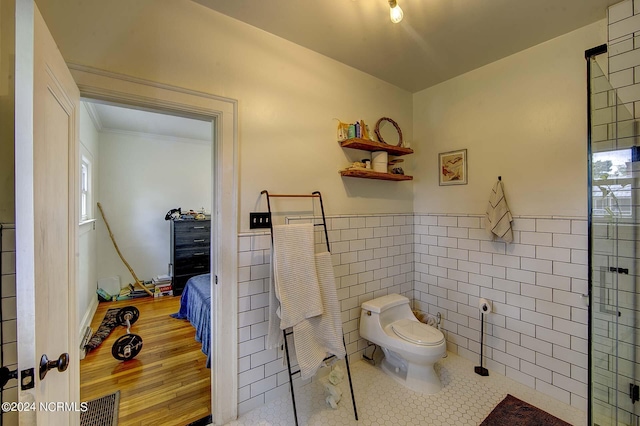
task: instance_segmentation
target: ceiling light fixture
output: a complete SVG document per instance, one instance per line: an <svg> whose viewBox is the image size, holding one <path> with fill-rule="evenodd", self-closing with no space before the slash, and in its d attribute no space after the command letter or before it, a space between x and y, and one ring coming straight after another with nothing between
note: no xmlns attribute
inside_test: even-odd
<svg viewBox="0 0 640 426"><path fill-rule="evenodd" d="M390 18L393 23L399 23L403 18L403 12L399 5L397 4L397 0L389 0L390 12Z"/></svg>

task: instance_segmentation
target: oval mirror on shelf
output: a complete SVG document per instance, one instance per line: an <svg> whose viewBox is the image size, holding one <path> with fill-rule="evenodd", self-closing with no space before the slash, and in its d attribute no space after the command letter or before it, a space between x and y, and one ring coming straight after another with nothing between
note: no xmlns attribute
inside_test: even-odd
<svg viewBox="0 0 640 426"><path fill-rule="evenodd" d="M386 117L381 117L377 122L375 126L375 133L379 141L386 144L391 145L402 146L403 140L402 132L399 126L393 119Z"/></svg>

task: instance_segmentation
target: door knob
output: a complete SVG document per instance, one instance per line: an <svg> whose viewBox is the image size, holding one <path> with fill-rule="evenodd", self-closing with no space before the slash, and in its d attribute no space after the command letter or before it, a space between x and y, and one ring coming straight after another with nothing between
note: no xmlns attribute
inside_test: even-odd
<svg viewBox="0 0 640 426"><path fill-rule="evenodd" d="M4 387L10 379L17 379L18 377L18 371L16 370L11 371L9 368L5 367L1 367L0 370L0 389L4 388Z"/></svg>
<svg viewBox="0 0 640 426"><path fill-rule="evenodd" d="M39 374L40 380L44 379L48 371L56 367L59 372L62 372L66 370L69 364L69 353L62 353L57 360L49 360L46 354L43 354L40 361Z"/></svg>

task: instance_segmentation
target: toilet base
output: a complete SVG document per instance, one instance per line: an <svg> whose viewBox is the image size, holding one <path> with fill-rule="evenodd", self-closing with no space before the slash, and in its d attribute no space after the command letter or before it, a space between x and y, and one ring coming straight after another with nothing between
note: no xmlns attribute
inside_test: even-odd
<svg viewBox="0 0 640 426"><path fill-rule="evenodd" d="M440 380L434 369L434 365L426 365L408 364L408 368L406 372L393 366L385 357L382 362L381 366L384 372L389 375L402 385L414 391L425 394L437 394L442 388Z"/></svg>

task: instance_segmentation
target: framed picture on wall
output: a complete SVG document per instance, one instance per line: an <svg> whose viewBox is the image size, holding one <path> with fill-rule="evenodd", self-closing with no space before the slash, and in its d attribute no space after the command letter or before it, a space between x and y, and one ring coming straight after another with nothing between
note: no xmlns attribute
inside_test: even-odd
<svg viewBox="0 0 640 426"><path fill-rule="evenodd" d="M438 161L439 185L443 186L450 185L463 185L468 183L467 174L467 149L460 149L462 150L451 151L438 154Z"/></svg>

